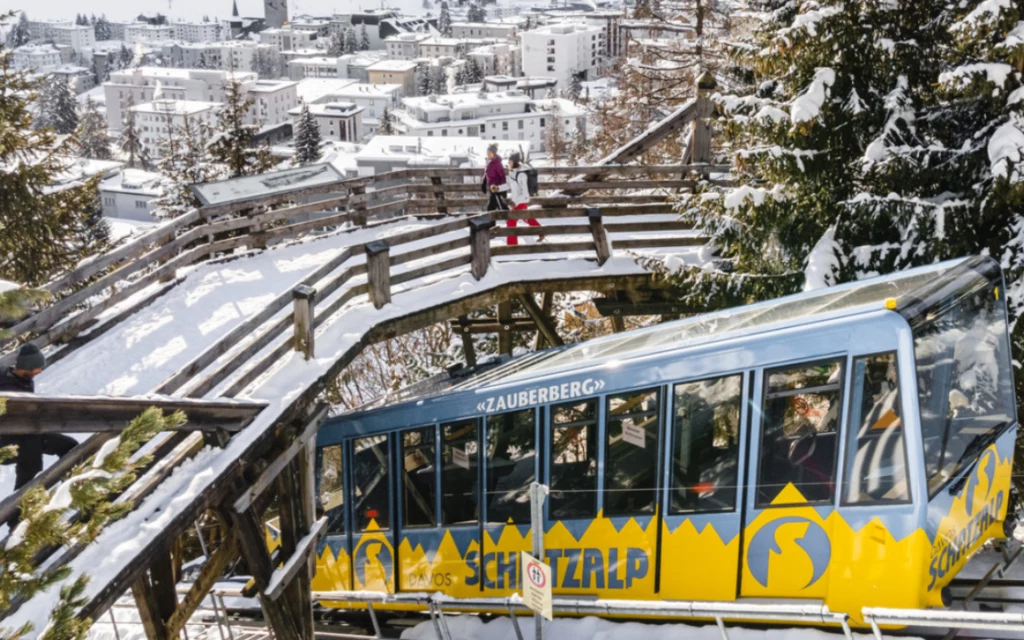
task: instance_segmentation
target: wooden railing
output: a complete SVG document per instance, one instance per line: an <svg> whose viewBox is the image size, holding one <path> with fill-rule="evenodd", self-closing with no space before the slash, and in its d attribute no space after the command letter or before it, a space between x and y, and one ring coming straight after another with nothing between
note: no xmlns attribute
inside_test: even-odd
<svg viewBox="0 0 1024 640"><path fill-rule="evenodd" d="M486 206L487 198L480 190L478 169L408 169L267 197L247 199L193 210L108 253L102 255L44 286L55 301L10 328L14 336L28 337L39 346L64 345L49 358L53 363L152 301L174 285L177 270L243 247L256 249L323 229L371 227L383 221L429 217L438 219L434 225L388 238L386 251L389 268L470 244L470 237L395 255L392 250L406 244L470 227L468 220ZM490 220L513 218L557 219L588 216L585 209L599 207L600 213L585 224L547 225L543 229L490 227L490 237L591 234L594 242L559 242L496 247L485 257L485 242L474 243L477 276L490 256L593 250L601 263L610 255L605 234L626 231L686 231L682 222L629 222L629 216L673 213L670 192L690 188L721 166L650 166L542 167L542 195L532 201L541 208L523 212L491 212ZM472 256L451 259L390 277L393 285L470 263ZM621 239L615 246L624 249L683 246L682 238ZM306 279L315 282L350 259L367 253L364 246L355 246ZM279 297L253 320L266 320L288 304L290 293ZM381 265L378 251L362 266L349 267L338 283L365 272L368 264ZM375 305L386 297L379 268L371 280ZM149 294L99 321L101 314L152 287ZM326 198L306 203L295 201L325 194ZM0 365L10 364L12 353L0 358ZM573 181L572 176L587 176L588 182Z"/></svg>

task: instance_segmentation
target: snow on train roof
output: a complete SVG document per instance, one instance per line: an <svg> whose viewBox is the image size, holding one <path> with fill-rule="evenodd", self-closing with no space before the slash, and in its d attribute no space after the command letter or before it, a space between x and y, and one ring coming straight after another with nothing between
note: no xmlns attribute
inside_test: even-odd
<svg viewBox="0 0 1024 640"><path fill-rule="evenodd" d="M514 360L505 365L456 386L456 390L479 388L497 381L503 384L561 370L573 370L603 361L633 358L643 355L757 333L766 329L805 323L823 316L831 318L844 317L876 309L888 298L902 298L963 262L958 259L846 284L813 290L764 302L697 316L579 343L565 348Z"/></svg>

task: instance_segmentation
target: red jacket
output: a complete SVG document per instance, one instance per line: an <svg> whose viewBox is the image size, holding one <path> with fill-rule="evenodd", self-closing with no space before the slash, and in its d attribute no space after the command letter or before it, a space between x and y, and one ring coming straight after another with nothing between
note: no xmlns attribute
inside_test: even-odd
<svg viewBox="0 0 1024 640"><path fill-rule="evenodd" d="M489 186L499 186L506 184L506 176L504 167L500 156L496 155L488 162L486 169L486 181Z"/></svg>

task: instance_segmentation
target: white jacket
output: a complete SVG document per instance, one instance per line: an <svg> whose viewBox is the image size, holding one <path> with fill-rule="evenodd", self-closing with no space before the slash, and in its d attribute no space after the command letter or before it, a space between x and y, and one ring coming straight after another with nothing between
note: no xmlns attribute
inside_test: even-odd
<svg viewBox="0 0 1024 640"><path fill-rule="evenodd" d="M524 169L521 168L517 169L513 169L507 176L506 184L499 189L504 192L507 191L509 199L513 205L529 204L530 199L528 187L528 176Z"/></svg>

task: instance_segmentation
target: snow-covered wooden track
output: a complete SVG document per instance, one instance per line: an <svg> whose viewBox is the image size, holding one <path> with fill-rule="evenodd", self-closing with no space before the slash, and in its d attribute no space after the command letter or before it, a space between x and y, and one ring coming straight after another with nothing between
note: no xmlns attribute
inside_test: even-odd
<svg viewBox="0 0 1024 640"><path fill-rule="evenodd" d="M484 213L477 171L462 169L414 169L302 188L301 183L207 204L88 264L48 286L56 300L15 326L16 334L48 350L52 364L40 379L40 391L50 396L123 396L121 402L97 398L78 418L95 429L72 425L76 414L64 415L51 427L19 410L12 416L27 428L95 432L74 451L76 463L87 459L126 417L125 408L178 403L195 422L194 429L162 434L153 446L155 462L118 500L132 500L130 515L107 528L93 545L54 551L40 562L58 562L91 577L81 615L98 616L130 587L150 639L173 638L226 566L244 556L274 635L283 640L312 638L309 551L321 526L314 513L312 440L325 408L317 401L326 386L369 344L514 299L522 301L538 331L553 345L560 339L534 294L582 290L643 295L652 277L637 263L636 253L670 255L685 262L704 242L675 212L671 195L713 175L709 165L653 167L606 166L542 169L544 193L556 193L574 184L573 176L599 175L602 183L581 196L540 196L530 211ZM206 512L232 533L211 554L192 591L179 598L174 589L182 558L173 551L174 541ZM58 595L59 585L8 611L1 624L12 629L32 621L38 633ZM282 547L272 556L264 544L262 513L275 490L280 499ZM64 459L29 485L52 487L68 467ZM544 227L502 226L508 218L539 218ZM288 172L258 178L288 184ZM518 245L505 244L510 235L521 239ZM525 242L541 233L545 243Z"/></svg>

